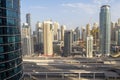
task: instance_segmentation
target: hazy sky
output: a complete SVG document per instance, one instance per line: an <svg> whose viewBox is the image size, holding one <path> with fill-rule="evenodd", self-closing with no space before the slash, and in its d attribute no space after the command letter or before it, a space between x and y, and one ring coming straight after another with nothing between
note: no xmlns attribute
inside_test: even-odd
<svg viewBox="0 0 120 80"><path fill-rule="evenodd" d="M78 26L80 26L78 27L84 26L88 23L93 24L95 22L99 23L99 18L100 6L104 4L109 4L111 7L111 15L112 21L116 22L119 17L120 19L120 0L21 0L21 21L22 23L25 22L26 19L25 18L26 13L31 13L32 23L31 21L32 25L32 29L35 29L35 25L37 21L43 22L44 20L48 20L53 19L51 20L56 21L60 23L60 25L64 24L65 26L66 24L67 28L74 28Z"/></svg>

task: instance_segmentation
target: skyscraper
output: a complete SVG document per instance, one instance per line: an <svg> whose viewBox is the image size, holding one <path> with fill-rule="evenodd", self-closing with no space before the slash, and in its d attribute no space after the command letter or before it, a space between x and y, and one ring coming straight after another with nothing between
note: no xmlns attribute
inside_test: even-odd
<svg viewBox="0 0 120 80"><path fill-rule="evenodd" d="M58 41L61 41L61 29L58 29Z"/></svg>
<svg viewBox="0 0 120 80"><path fill-rule="evenodd" d="M118 46L120 46L120 28L118 31Z"/></svg>
<svg viewBox="0 0 120 80"><path fill-rule="evenodd" d="M66 26L64 25L62 25L61 28L61 41L64 41L64 34Z"/></svg>
<svg viewBox="0 0 120 80"><path fill-rule="evenodd" d="M21 41L20 24L20 0L0 0L0 80L21 80L23 72L22 67L22 58L21 45Z"/></svg>
<svg viewBox="0 0 120 80"><path fill-rule="evenodd" d="M115 31L115 39L116 45L120 46L120 28L117 28Z"/></svg>
<svg viewBox="0 0 120 80"><path fill-rule="evenodd" d="M58 33L59 23L58 22L54 22L53 24L54 26L54 35L53 33L54 36L53 37L54 41L58 41Z"/></svg>
<svg viewBox="0 0 120 80"><path fill-rule="evenodd" d="M26 23L24 23L22 27L22 48L24 49L22 49L24 57L26 55L31 55L32 54L32 50L31 46L32 48L31 42L32 44L31 39L30 28L28 24Z"/></svg>
<svg viewBox="0 0 120 80"><path fill-rule="evenodd" d="M37 22L36 27L36 32L37 40L36 49L38 53L42 53L43 51L43 24L39 22Z"/></svg>
<svg viewBox="0 0 120 80"><path fill-rule="evenodd" d="M93 36L89 35L88 35L86 39L87 39L86 42L86 49L87 53L86 51L86 57L91 58L93 57Z"/></svg>
<svg viewBox="0 0 120 80"><path fill-rule="evenodd" d="M82 37L82 41L86 41L86 32L84 27L82 27L82 35L81 33Z"/></svg>
<svg viewBox="0 0 120 80"><path fill-rule="evenodd" d="M86 38L89 34L90 36L90 24L87 24L86 27Z"/></svg>
<svg viewBox="0 0 120 80"><path fill-rule="evenodd" d="M118 20L118 26L120 26L120 17Z"/></svg>
<svg viewBox="0 0 120 80"><path fill-rule="evenodd" d="M110 10L110 6L108 5L104 5L101 7L100 16L100 52L105 55L109 55L110 54L110 50L111 36L111 21Z"/></svg>
<svg viewBox="0 0 120 80"><path fill-rule="evenodd" d="M44 39L43 37L44 45L44 55L47 56L52 56L53 54L53 31L54 29L52 21L44 21L43 24L43 35Z"/></svg>
<svg viewBox="0 0 120 80"><path fill-rule="evenodd" d="M26 13L26 23L28 23L28 26L31 27L31 16L29 12L27 15Z"/></svg>
<svg viewBox="0 0 120 80"><path fill-rule="evenodd" d="M79 41L80 39L80 31L78 26L75 30L76 34L75 41Z"/></svg>
<svg viewBox="0 0 120 80"><path fill-rule="evenodd" d="M63 56L67 57L68 55L69 57L72 51L72 47L73 37L73 31L71 30L69 31L65 31L64 39L64 43Z"/></svg>
<svg viewBox="0 0 120 80"><path fill-rule="evenodd" d="M99 32L97 23L95 23L94 22L93 27L91 31L91 35L93 36L93 44L96 45L97 45L98 39L99 34L98 36L98 34Z"/></svg>

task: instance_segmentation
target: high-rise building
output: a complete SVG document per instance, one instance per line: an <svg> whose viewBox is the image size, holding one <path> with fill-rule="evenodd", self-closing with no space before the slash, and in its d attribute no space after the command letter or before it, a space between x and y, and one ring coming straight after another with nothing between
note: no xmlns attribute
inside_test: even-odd
<svg viewBox="0 0 120 80"><path fill-rule="evenodd" d="M87 39L86 42L86 57L91 58L93 57L93 37L94 36L88 35L86 39Z"/></svg>
<svg viewBox="0 0 120 80"><path fill-rule="evenodd" d="M120 17L118 20L118 26L120 26Z"/></svg>
<svg viewBox="0 0 120 80"><path fill-rule="evenodd" d="M52 56L53 54L53 31L54 29L52 21L44 21L43 24L43 35L44 39L43 37L44 47L44 55L47 56Z"/></svg>
<svg viewBox="0 0 120 80"><path fill-rule="evenodd" d="M75 41L79 41L80 39L80 31L78 26L75 30L76 34L75 39Z"/></svg>
<svg viewBox="0 0 120 80"><path fill-rule="evenodd" d="M26 23L24 23L22 27L22 49L23 47L22 51L24 56L27 55L31 55L32 53L32 46L31 42L32 44L31 39L30 28L28 24Z"/></svg>
<svg viewBox="0 0 120 80"><path fill-rule="evenodd" d="M27 15L26 13L26 22L30 28L31 26L31 16L29 12Z"/></svg>
<svg viewBox="0 0 120 80"><path fill-rule="evenodd" d="M82 41L86 41L86 32L84 27L82 27L82 35L81 33L82 37Z"/></svg>
<svg viewBox="0 0 120 80"><path fill-rule="evenodd" d="M64 39L64 43L63 56L67 57L68 55L69 57L72 51L72 44L73 40L72 42L73 38L73 31L71 30L69 31L65 31Z"/></svg>
<svg viewBox="0 0 120 80"><path fill-rule="evenodd" d="M20 0L0 0L0 12L1 10L0 15L0 80L21 80L23 76L22 63L22 57L21 44L21 40L20 23Z"/></svg>
<svg viewBox="0 0 120 80"><path fill-rule="evenodd" d="M28 13L26 15L26 22L30 28L30 34L31 46L31 53L34 53L34 49L33 40L32 32L31 25L31 15L32 14Z"/></svg>
<svg viewBox="0 0 120 80"><path fill-rule="evenodd" d="M61 28L61 41L64 41L64 34L66 26L64 25L62 25Z"/></svg>
<svg viewBox="0 0 120 80"><path fill-rule="evenodd" d="M37 35L36 31L33 31L33 36L32 34L33 41L33 45L34 53L38 53L38 51L37 48L38 50L37 44L38 46L37 41Z"/></svg>
<svg viewBox="0 0 120 80"><path fill-rule="evenodd" d="M93 36L93 44L96 45L97 45L98 39L99 34L98 25L99 24L95 23L94 22L93 27L91 31L91 35Z"/></svg>
<svg viewBox="0 0 120 80"><path fill-rule="evenodd" d="M120 46L120 28L119 28L115 30L115 42L117 46Z"/></svg>
<svg viewBox="0 0 120 80"><path fill-rule="evenodd" d="M115 27L115 23L111 22L111 44L114 44L115 42L115 34L116 28Z"/></svg>
<svg viewBox="0 0 120 80"><path fill-rule="evenodd" d="M120 46L120 28L118 31L118 46Z"/></svg>
<svg viewBox="0 0 120 80"><path fill-rule="evenodd" d="M58 29L58 41L61 41L61 29Z"/></svg>
<svg viewBox="0 0 120 80"><path fill-rule="evenodd" d="M100 16L100 52L104 55L109 55L110 54L110 50L111 38L111 20L110 7L109 5L104 5L101 7Z"/></svg>
<svg viewBox="0 0 120 80"><path fill-rule="evenodd" d="M41 29L42 31L43 27L42 23L39 22L39 21L36 23L36 31L39 29Z"/></svg>
<svg viewBox="0 0 120 80"><path fill-rule="evenodd" d="M36 27L36 33L37 39L36 50L38 53L42 53L43 51L43 24L39 22L37 22Z"/></svg>
<svg viewBox="0 0 120 80"><path fill-rule="evenodd" d="M90 24L87 24L86 27L86 38L89 34L90 36Z"/></svg>
<svg viewBox="0 0 120 80"><path fill-rule="evenodd" d="M58 41L58 33L59 23L58 22L54 22L53 24L54 26L54 35L53 33L54 36L53 37L54 41Z"/></svg>

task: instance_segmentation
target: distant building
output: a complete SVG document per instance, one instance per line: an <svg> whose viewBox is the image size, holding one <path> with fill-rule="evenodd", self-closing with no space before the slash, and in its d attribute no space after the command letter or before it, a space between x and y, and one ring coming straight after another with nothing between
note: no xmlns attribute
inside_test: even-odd
<svg viewBox="0 0 120 80"><path fill-rule="evenodd" d="M54 42L53 43L53 51L55 55L59 56L63 55L61 53L64 51L62 49L63 45L63 41L56 41Z"/></svg>
<svg viewBox="0 0 120 80"><path fill-rule="evenodd" d="M22 27L22 47L23 49L22 48L23 52L24 57L26 55L31 55L32 53L32 45L31 36L30 32L31 34L30 30L31 32L29 25L26 23L24 23Z"/></svg>
<svg viewBox="0 0 120 80"><path fill-rule="evenodd" d="M26 13L26 23L29 24L27 25L31 27L31 16L29 12L27 15Z"/></svg>
<svg viewBox="0 0 120 80"><path fill-rule="evenodd" d="M43 35L44 39L43 37L44 47L44 55L47 56L52 56L53 54L53 31L54 29L52 21L44 21L43 24Z"/></svg>
<svg viewBox="0 0 120 80"><path fill-rule="evenodd" d="M104 55L110 55L110 51L111 37L111 21L110 16L111 18L110 11L110 6L108 5L104 5L101 7L100 16L100 53L102 53Z"/></svg>
<svg viewBox="0 0 120 80"><path fill-rule="evenodd" d="M58 41L61 41L61 29L58 29Z"/></svg>
<svg viewBox="0 0 120 80"><path fill-rule="evenodd" d="M80 39L80 31L78 26L75 30L76 36L75 37L75 41L79 41Z"/></svg>
<svg viewBox="0 0 120 80"><path fill-rule="evenodd" d="M87 24L86 27L86 37L91 34L90 31L90 24Z"/></svg>
<svg viewBox="0 0 120 80"><path fill-rule="evenodd" d="M120 46L120 28L116 30L115 33L115 37L116 45L119 46Z"/></svg>
<svg viewBox="0 0 120 80"><path fill-rule="evenodd" d="M91 35L93 36L93 43L96 47L97 46L99 42L98 43L99 39L99 30L98 25L99 24L95 23L94 22L93 27L91 31Z"/></svg>
<svg viewBox="0 0 120 80"><path fill-rule="evenodd" d="M71 30L69 31L65 31L64 39L64 43L63 56L68 57L66 56L70 56L72 49L72 42L73 38L72 40L73 35L72 37L73 32Z"/></svg>
<svg viewBox="0 0 120 80"><path fill-rule="evenodd" d="M86 57L91 58L93 57L93 36L89 35L88 35L86 39Z"/></svg>
<svg viewBox="0 0 120 80"><path fill-rule="evenodd" d="M115 23L111 22L111 44L114 44L115 42Z"/></svg>
<svg viewBox="0 0 120 80"><path fill-rule="evenodd" d="M120 28L118 31L118 46L120 46Z"/></svg>
<svg viewBox="0 0 120 80"><path fill-rule="evenodd" d="M86 41L86 32L84 28L82 26L82 34L81 32L82 37L82 41Z"/></svg>
<svg viewBox="0 0 120 80"><path fill-rule="evenodd" d="M36 48L36 52L41 53L43 53L43 24L39 22L37 22L36 26L36 30L35 33L36 31L37 41Z"/></svg>
<svg viewBox="0 0 120 80"><path fill-rule="evenodd" d="M37 38L38 40L36 31L33 31L33 36L32 34L33 42L34 53L38 53L38 49L37 44L38 46L37 40L38 42Z"/></svg>
<svg viewBox="0 0 120 80"><path fill-rule="evenodd" d="M120 26L120 17L118 20L118 25L116 26Z"/></svg>
<svg viewBox="0 0 120 80"><path fill-rule="evenodd" d="M66 26L64 25L62 25L61 28L61 41L64 41L64 34Z"/></svg>
<svg viewBox="0 0 120 80"><path fill-rule="evenodd" d="M58 33L59 23L58 22L54 22L53 24L54 28L53 37L54 41L58 41Z"/></svg>

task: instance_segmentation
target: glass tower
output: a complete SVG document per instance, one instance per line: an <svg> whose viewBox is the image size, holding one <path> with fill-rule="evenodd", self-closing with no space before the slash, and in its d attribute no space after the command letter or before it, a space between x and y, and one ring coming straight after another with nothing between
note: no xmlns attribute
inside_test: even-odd
<svg viewBox="0 0 120 80"><path fill-rule="evenodd" d="M21 42L20 25L20 0L0 0L0 80L21 80L23 71L22 70L22 57L21 46Z"/></svg>
<svg viewBox="0 0 120 80"><path fill-rule="evenodd" d="M110 43L111 36L110 33L111 35L111 23L110 10L110 6L108 5L104 5L101 7L100 16L100 52L105 55L109 55L110 53L110 45L111 41Z"/></svg>
<svg viewBox="0 0 120 80"><path fill-rule="evenodd" d="M26 13L26 23L28 23L29 28L31 25L31 16L29 12L27 15Z"/></svg>

